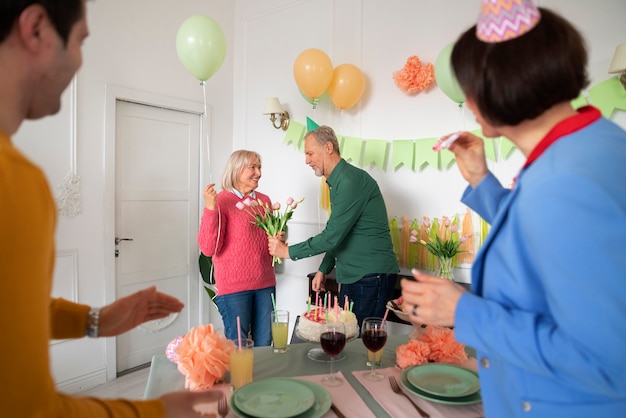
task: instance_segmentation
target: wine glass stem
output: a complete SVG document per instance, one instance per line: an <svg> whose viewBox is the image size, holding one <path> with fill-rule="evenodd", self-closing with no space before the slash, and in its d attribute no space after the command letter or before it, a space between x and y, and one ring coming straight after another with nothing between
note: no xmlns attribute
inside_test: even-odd
<svg viewBox="0 0 626 418"><path fill-rule="evenodd" d="M375 373L375 357L373 361L371 361L371 374L374 375Z"/></svg>
<svg viewBox="0 0 626 418"><path fill-rule="evenodd" d="M330 358L330 381L334 381L334 374L333 370L334 356Z"/></svg>

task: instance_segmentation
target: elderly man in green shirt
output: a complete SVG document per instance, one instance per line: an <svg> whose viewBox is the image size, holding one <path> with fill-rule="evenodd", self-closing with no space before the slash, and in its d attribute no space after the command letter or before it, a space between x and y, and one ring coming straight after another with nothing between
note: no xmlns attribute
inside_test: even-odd
<svg viewBox="0 0 626 418"><path fill-rule="evenodd" d="M385 203L376 181L365 171L349 164L341 157L337 137L329 126L322 126L306 134L305 140L306 163L312 168L317 176L325 176L330 189L331 214L324 230L319 234L297 244L289 246L277 238L269 238L269 250L272 255L295 260L325 253L324 258L312 282L313 291L323 290L327 274L336 268L336 279L340 286L340 301L346 297L355 303L353 309L359 324L368 316L384 316L386 303L393 295L399 270L397 259L392 246Z"/></svg>

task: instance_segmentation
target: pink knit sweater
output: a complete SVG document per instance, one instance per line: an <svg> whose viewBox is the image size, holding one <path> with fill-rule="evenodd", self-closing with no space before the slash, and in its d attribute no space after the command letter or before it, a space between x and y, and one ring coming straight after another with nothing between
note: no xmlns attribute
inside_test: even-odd
<svg viewBox="0 0 626 418"><path fill-rule="evenodd" d="M198 238L198 243L201 251L207 256L211 256L214 264L214 276L216 281L217 295L223 295L243 291L261 289L276 285L275 271L272 265L272 257L268 251L268 241L266 233L259 227L251 223L252 218L246 211L237 209L235 205L242 200L230 191L222 191L218 194L216 210L210 210L204 207ZM255 191L256 198L266 202L271 206L271 202L268 196Z"/></svg>

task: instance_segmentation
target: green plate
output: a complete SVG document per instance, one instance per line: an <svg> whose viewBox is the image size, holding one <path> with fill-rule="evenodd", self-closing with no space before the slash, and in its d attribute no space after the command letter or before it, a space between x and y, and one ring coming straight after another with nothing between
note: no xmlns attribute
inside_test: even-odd
<svg viewBox="0 0 626 418"><path fill-rule="evenodd" d="M287 380L266 380L253 382L242 387L234 392L234 403L240 410L249 415L260 417L291 418L305 412L312 407L315 401L314 393L306 386L299 383Z"/></svg>
<svg viewBox="0 0 626 418"><path fill-rule="evenodd" d="M403 387L412 393L420 397L433 402L452 405L468 405L483 402L479 391L471 395L454 398L448 398L430 394L419 389L412 385L408 380L407 375L411 368L403 370L400 375L400 382Z"/></svg>
<svg viewBox="0 0 626 418"><path fill-rule="evenodd" d="M435 363L427 363L422 365L410 368L407 374L408 381L414 386L424 392L441 397L452 398L462 397L471 395L477 392L480 388L478 376L469 369L459 366L447 364Z"/></svg>
<svg viewBox="0 0 626 418"><path fill-rule="evenodd" d="M326 389L319 385L305 380L289 378L269 378L256 381L239 389L231 397L230 403L232 412L239 418L255 418L261 416L267 416L276 417L280 416L285 417L286 415L269 413L265 415L261 415L260 410L252 411L252 414L245 412L240 408L235 399L237 392L252 384L266 385L268 384L272 385L278 381L282 383L286 382L289 386L298 384L303 385L313 393L314 401L311 407L302 413L295 415L298 418L321 418L330 409L332 402L330 394ZM291 418L295 416L287 415Z"/></svg>

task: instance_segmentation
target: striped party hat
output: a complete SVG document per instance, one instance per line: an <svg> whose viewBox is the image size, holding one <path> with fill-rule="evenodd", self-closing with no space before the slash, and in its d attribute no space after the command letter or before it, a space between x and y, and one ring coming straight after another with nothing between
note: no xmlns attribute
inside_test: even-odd
<svg viewBox="0 0 626 418"><path fill-rule="evenodd" d="M483 0L479 17L476 28L476 35L478 39L488 43L495 43L502 42L519 37L529 31L536 26L540 19L540 12L533 4L531 0Z"/></svg>

